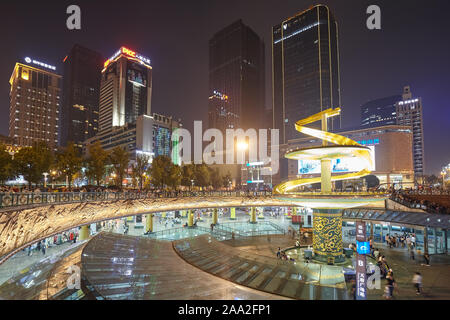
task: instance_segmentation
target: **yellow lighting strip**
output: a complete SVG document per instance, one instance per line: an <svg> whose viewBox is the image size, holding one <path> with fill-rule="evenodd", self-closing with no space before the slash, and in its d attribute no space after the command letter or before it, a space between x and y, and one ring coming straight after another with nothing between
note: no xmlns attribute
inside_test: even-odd
<svg viewBox="0 0 450 320"><path fill-rule="evenodd" d="M338 108L334 109L330 108L304 119L300 120L295 123L296 130L302 133L336 144L338 146L327 147L323 147L321 154L318 154L315 160L327 159L335 158L350 154L354 157L362 158L367 162L367 167L357 172L340 175L331 175L331 181L336 181L354 179L362 177L371 174L369 168L372 164L370 149L359 144L355 141L343 136L336 134L316 129L305 127L305 125L321 120L323 116L330 118L339 115L341 110ZM321 177L315 177L311 178L303 178L287 181L275 186L274 193L279 194L284 194L291 190L303 185L306 185L321 182ZM307 149L290 151L285 156L286 158L300 160L302 157L302 153L312 149L319 149L317 147ZM340 155L336 156L336 148L342 148L342 152Z"/></svg>

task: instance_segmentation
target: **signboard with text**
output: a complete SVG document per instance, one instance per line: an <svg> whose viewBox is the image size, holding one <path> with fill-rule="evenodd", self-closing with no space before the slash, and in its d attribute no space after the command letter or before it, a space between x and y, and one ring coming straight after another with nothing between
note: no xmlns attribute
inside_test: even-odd
<svg viewBox="0 0 450 320"><path fill-rule="evenodd" d="M368 242L366 242L366 226L365 222L356 221L356 238L357 244L356 267L356 300L367 300L367 285L366 262L366 256L361 252L367 252L367 246L370 254L370 246Z"/></svg>

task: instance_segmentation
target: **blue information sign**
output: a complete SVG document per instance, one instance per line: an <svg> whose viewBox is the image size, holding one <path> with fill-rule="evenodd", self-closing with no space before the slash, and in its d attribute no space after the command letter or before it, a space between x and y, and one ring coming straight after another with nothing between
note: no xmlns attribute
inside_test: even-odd
<svg viewBox="0 0 450 320"><path fill-rule="evenodd" d="M370 254L370 242L363 242L357 241L357 253L363 255Z"/></svg>

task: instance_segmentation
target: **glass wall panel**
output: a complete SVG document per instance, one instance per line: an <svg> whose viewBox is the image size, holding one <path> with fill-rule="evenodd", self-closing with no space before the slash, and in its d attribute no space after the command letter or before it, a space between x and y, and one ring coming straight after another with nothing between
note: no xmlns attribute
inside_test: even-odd
<svg viewBox="0 0 450 320"><path fill-rule="evenodd" d="M439 254L445 253L445 241L446 241L445 237L445 233L442 229L438 228L437 228L435 233L436 237L436 253Z"/></svg>
<svg viewBox="0 0 450 320"><path fill-rule="evenodd" d="M428 246L428 253L431 254L435 254L436 252L436 248L435 243L436 239L435 234L435 229L433 228L427 228Z"/></svg>
<svg viewBox="0 0 450 320"><path fill-rule="evenodd" d="M417 229L415 230L416 240L416 249L422 251L423 253L424 249L424 237L423 230Z"/></svg>

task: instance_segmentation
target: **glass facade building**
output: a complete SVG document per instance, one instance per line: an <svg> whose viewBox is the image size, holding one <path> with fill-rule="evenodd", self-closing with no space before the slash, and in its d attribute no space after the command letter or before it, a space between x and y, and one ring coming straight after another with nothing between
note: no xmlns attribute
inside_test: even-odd
<svg viewBox="0 0 450 320"><path fill-rule="evenodd" d="M94 136L98 131L99 109L100 84L101 74L104 59L99 53L83 47L79 45L75 45L71 50L64 60L64 79L63 84L64 88L62 112L61 117L61 145L66 146L69 141L73 142L78 148L82 148L82 144L85 140Z"/></svg>
<svg viewBox="0 0 450 320"><path fill-rule="evenodd" d="M373 127L389 125L394 125L397 123L396 108L396 103L402 100L402 95L395 95L388 97L374 100L368 102L361 106L361 127Z"/></svg>
<svg viewBox="0 0 450 320"><path fill-rule="evenodd" d="M273 98L273 127L280 130L280 143L285 143L289 140L298 137L294 124L297 120L302 119L326 109L340 106L339 48L338 43L338 26L328 7L323 5L317 5L285 20L272 28ZM340 117L329 120L329 129L337 129L340 125Z"/></svg>
<svg viewBox="0 0 450 320"><path fill-rule="evenodd" d="M216 33L209 42L209 129L219 125L223 128L241 128L246 129L251 128L260 129L263 116L265 95L264 44L260 37L240 20ZM223 96L228 98L223 100Z"/></svg>
<svg viewBox="0 0 450 320"><path fill-rule="evenodd" d="M403 99L396 104L397 124L409 126L412 128L413 136L413 154L414 170L416 177L422 177L424 172L424 135L423 128L422 105L422 98L413 98L409 86L405 86L402 97Z"/></svg>

